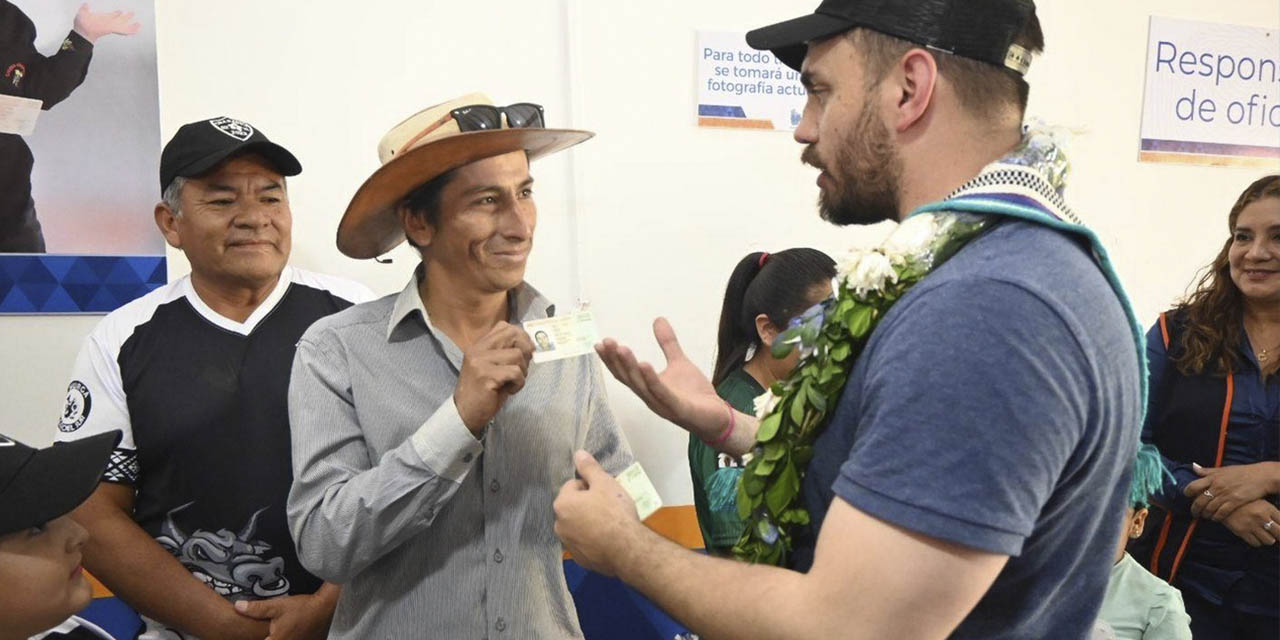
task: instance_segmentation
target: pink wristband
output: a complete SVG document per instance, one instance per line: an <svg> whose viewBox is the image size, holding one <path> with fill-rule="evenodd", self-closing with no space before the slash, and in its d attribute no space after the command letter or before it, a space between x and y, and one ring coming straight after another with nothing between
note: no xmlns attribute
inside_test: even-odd
<svg viewBox="0 0 1280 640"><path fill-rule="evenodd" d="M731 405L726 400L725 405L729 413L729 423L724 431L715 441L711 442L704 440L703 443L714 448L724 443L732 434L736 426L736 419L735 412Z"/></svg>

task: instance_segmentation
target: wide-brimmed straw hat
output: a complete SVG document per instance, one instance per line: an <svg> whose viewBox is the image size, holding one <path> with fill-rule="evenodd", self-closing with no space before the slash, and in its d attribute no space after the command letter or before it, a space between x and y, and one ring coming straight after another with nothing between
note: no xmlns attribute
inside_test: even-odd
<svg viewBox="0 0 1280 640"><path fill-rule="evenodd" d="M485 94L473 93L420 111L392 128L378 143L378 156L382 165L360 186L347 207L337 232L337 246L344 255L359 259L374 258L389 251L404 241L405 235L396 211L398 204L416 188L453 169L487 158L524 149L531 161L580 143L594 136L590 131L541 128L541 108L524 103L525 111L532 107L537 109L537 122L511 122L510 113L502 113L499 128L471 130L478 126L488 127L464 116L468 113L485 109L465 109L478 105L497 107Z"/></svg>

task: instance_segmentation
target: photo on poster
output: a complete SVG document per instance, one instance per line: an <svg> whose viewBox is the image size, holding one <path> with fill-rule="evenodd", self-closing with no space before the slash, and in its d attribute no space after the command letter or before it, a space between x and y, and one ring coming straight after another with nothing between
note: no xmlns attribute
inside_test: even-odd
<svg viewBox="0 0 1280 640"><path fill-rule="evenodd" d="M154 224L152 212L159 195L156 180L160 142L154 6L151 0L0 0L0 313L106 313L166 282L165 243Z"/></svg>

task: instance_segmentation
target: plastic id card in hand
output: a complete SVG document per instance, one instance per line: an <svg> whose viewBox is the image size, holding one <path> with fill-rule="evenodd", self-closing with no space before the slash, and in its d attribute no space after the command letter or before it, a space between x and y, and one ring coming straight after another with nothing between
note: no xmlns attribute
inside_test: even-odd
<svg viewBox="0 0 1280 640"><path fill-rule="evenodd" d="M525 322L523 327L533 341L535 349L532 359L534 363L548 362L565 358L580 356L592 353L599 338L592 315L589 311L581 311L562 316Z"/></svg>
<svg viewBox="0 0 1280 640"><path fill-rule="evenodd" d="M635 462L629 467L616 477L617 479L635 503L640 520L645 520L662 506L662 501L658 493L639 462Z"/></svg>

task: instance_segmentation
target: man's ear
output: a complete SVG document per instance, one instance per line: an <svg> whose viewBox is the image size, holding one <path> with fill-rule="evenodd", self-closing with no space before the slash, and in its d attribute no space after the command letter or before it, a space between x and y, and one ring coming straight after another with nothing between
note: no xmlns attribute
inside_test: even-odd
<svg viewBox="0 0 1280 640"><path fill-rule="evenodd" d="M178 229L178 217L174 211L164 202L160 202L156 204L154 211L154 218L157 226L168 244L174 248L181 250L183 247L180 233Z"/></svg>
<svg viewBox="0 0 1280 640"><path fill-rule="evenodd" d="M435 228L426 220L426 215L412 210L404 203L397 205L397 213L407 238L420 247L425 247L429 245L434 236Z"/></svg>
<svg viewBox="0 0 1280 640"><path fill-rule="evenodd" d="M913 48L905 53L899 60L893 71L886 79L891 85L896 102L886 124L893 130L900 133L905 131L925 117L932 102L939 75L936 61L932 54L921 48Z"/></svg>

